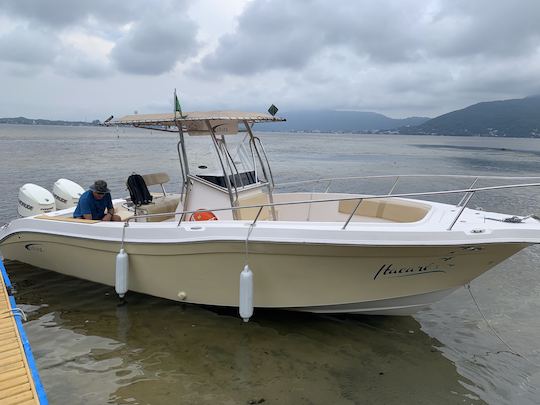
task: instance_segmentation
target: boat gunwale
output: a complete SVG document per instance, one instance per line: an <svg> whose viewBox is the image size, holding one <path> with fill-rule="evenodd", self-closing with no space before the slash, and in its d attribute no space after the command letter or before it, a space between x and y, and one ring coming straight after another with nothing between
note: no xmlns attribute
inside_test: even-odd
<svg viewBox="0 0 540 405"><path fill-rule="evenodd" d="M426 232L426 240L382 240L356 240L347 240L325 239L308 241L304 239L288 240L259 236L252 236L249 240L249 245L262 245L267 244L288 246L297 245L313 247L360 248L404 248L427 247L452 247L461 246L470 247L486 245L509 244L520 244L529 245L540 244L540 236L535 238L514 237L483 239L479 238L475 240L469 239L453 239L433 240L433 232ZM215 244L238 243L245 247L246 239L245 235L240 235L236 238L224 238L217 236L198 238L187 238L174 240L170 239L156 239L149 238L145 240L130 238L125 238L123 242L124 246L131 245L185 245L217 243ZM122 237L91 237L66 233L62 234L57 232L32 229L21 229L7 235L0 240L0 245L6 243L10 238L20 234L32 234L43 235L87 241L109 243L122 245ZM455 233L470 235L466 231L455 231ZM448 231L444 231L446 235Z"/></svg>
<svg viewBox="0 0 540 405"><path fill-rule="evenodd" d="M521 184L517 184L460 189L437 191L392 194L366 195L358 195L349 197L325 199L306 200L268 203L252 205L217 208L212 208L212 212L221 211L231 211L249 208L268 208L291 205L298 205L331 202L368 200L389 198L394 199L400 198L414 202L431 204L431 201L427 201L412 199L407 199L403 197L457 194L466 193L473 193L481 191L497 190L514 188L533 187L540 187L540 183L525 183ZM190 210L151 214L138 215L128 218L124 221L126 224L137 219L150 218L164 216L183 216L201 211L201 209ZM417 223L423 220L412 222ZM268 221L271 222L280 222L278 221ZM254 222L257 222L257 217ZM340 221L334 221L339 223Z"/></svg>

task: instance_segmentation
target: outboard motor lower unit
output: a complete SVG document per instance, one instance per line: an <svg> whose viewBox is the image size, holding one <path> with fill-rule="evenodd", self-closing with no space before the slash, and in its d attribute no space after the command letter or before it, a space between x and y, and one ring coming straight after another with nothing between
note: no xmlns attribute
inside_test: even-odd
<svg viewBox="0 0 540 405"><path fill-rule="evenodd" d="M51 212L55 210L55 201L53 196L47 189L34 184L28 183L19 188L18 203L18 212L22 217L26 217Z"/></svg>
<svg viewBox="0 0 540 405"><path fill-rule="evenodd" d="M67 179L61 178L54 183L53 190L53 195L56 202L56 208L59 210L65 209L73 207L77 205L80 197L85 191L80 185L72 181Z"/></svg>

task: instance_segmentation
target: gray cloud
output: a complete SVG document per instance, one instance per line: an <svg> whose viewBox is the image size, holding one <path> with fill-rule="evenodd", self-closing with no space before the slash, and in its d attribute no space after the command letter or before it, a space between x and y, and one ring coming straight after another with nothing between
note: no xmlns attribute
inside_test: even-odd
<svg viewBox="0 0 540 405"><path fill-rule="evenodd" d="M121 1L99 0L2 0L0 4L0 19L9 23L0 29L0 75L11 93L17 93L17 86L31 86L54 102L47 102L50 114L54 114L53 104L66 114L80 114L68 99L70 85L84 88L100 109L108 102L104 116L111 110L144 111L147 107L170 101L169 89L175 86L180 89L185 109L228 108L266 109L269 103L276 103L282 110L327 108L375 111L395 116L418 115L432 116L481 101L519 97L540 92L540 25L536 21L540 13L539 0L473 0L353 0L333 2L322 0L250 0L234 9L243 11L232 24L231 2L206 0L194 7L185 0L139 0ZM28 108L25 100L12 97L7 104L11 110ZM60 91L52 92L48 86L53 86Z"/></svg>
<svg viewBox="0 0 540 405"><path fill-rule="evenodd" d="M43 30L32 30L19 26L4 35L0 35L0 61L11 62L36 66L50 63L53 61L58 50L57 39L55 35Z"/></svg>
<svg viewBox="0 0 540 405"><path fill-rule="evenodd" d="M114 72L110 66L102 61L94 59L85 54L80 52L77 49L71 48L61 53L55 60L55 72L63 76L86 79L103 78L101 77L111 76Z"/></svg>
<svg viewBox="0 0 540 405"><path fill-rule="evenodd" d="M202 64L205 69L234 74L255 73L279 68L296 69L306 66L327 49L338 47L345 48L370 62L380 63L422 62L427 58L464 58L473 55L483 55L489 57L524 54L535 50L539 43L540 27L536 20L540 12L540 2L533 0L522 1L518 3L508 1L496 2L485 0L427 1L413 0L407 2L384 0L375 2L361 1L333 3L322 0L312 0L301 2L292 2L285 0L268 0L251 2L239 20L236 32L224 36L215 52L204 59Z"/></svg>
<svg viewBox="0 0 540 405"><path fill-rule="evenodd" d="M21 77L28 76L34 76L47 68L51 68L58 73L70 77L90 78L101 77L110 72L107 64L84 53L71 46L63 46L57 34L47 29L30 29L22 26L18 26L0 37L0 62L7 63L10 74Z"/></svg>
<svg viewBox="0 0 540 405"><path fill-rule="evenodd" d="M144 14L152 5L143 0L118 1L100 0L49 0L45 1L37 0L2 0L2 8L5 13L20 18L58 29L63 27L76 25L87 21L92 18L98 19L102 22L117 23L125 23L130 21L138 15Z"/></svg>
<svg viewBox="0 0 540 405"><path fill-rule="evenodd" d="M156 3L143 0L120 1L114 2L107 0L51 0L47 1L35 0L5 0L0 7L0 16L4 15L33 29L22 30L24 35L17 33L0 37L0 50L4 50L4 55L0 55L0 59L30 64L57 62L55 69L57 73L71 77L84 77L89 78L102 76L115 67L122 72L149 75L161 74L174 68L177 62L197 53L199 45L196 40L197 26L186 14L186 1L167 0ZM87 56L70 46L50 45L62 43L59 39L61 33L69 34L70 30L81 30L88 35L96 36L115 44L109 57L111 63L100 61ZM47 32L51 40L47 42L41 39L42 32ZM130 30L124 29L129 24Z"/></svg>
<svg viewBox="0 0 540 405"><path fill-rule="evenodd" d="M203 61L203 66L208 69L243 74L278 68L300 68L306 66L326 49L337 47L346 48L357 54L378 61L395 62L412 59L415 55L418 47L414 28L416 15L413 11L422 2L412 1L405 7L400 3L390 1L373 3L364 2L332 3L321 0L312 0L305 2L292 2L285 0L251 2L239 20L237 31L222 38L217 50Z"/></svg>
<svg viewBox="0 0 540 405"><path fill-rule="evenodd" d="M248 4L239 18L236 30L222 37L214 51L202 59L200 66L193 68L200 76L220 80L251 80L252 92L262 98L275 100L285 108L336 108L379 111L399 115L436 115L477 102L498 98L521 97L538 91L540 85L540 25L536 21L540 13L540 3L536 0L523 0L519 2L482 0L410 0L406 2L396 0L329 2L322 0L291 1L283 0L255 0Z"/></svg>
<svg viewBox="0 0 540 405"><path fill-rule="evenodd" d="M488 57L497 57L523 55L536 50L540 44L540 26L537 21L540 14L540 2L533 0L523 0L519 2L482 0L471 1L465 0L446 1L430 25L436 29L436 36L432 37L430 46L434 54L442 56L469 57L475 55L480 55Z"/></svg>
<svg viewBox="0 0 540 405"><path fill-rule="evenodd" d="M190 56L195 55L197 51L196 32L197 28L193 22L183 15L177 14L172 16L157 18L148 18L138 23L122 38L116 44L111 53L112 60L122 72L148 75L161 74L171 70L177 62Z"/></svg>

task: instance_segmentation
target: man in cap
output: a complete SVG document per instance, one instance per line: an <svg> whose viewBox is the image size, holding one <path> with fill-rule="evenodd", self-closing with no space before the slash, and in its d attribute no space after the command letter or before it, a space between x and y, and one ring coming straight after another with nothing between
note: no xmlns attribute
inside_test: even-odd
<svg viewBox="0 0 540 405"><path fill-rule="evenodd" d="M73 215L74 218L80 218L92 220L113 221L122 221L119 216L114 214L114 210L110 193L107 184L104 180L96 180L94 184L90 186L88 190L82 194Z"/></svg>

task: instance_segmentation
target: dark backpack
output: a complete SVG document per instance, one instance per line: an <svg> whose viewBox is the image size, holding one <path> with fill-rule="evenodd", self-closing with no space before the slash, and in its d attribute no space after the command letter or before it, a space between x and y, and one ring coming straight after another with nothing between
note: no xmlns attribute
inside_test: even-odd
<svg viewBox="0 0 540 405"><path fill-rule="evenodd" d="M144 204L149 204L153 198L149 192L145 182L142 176L137 174L133 174L128 177L127 186L132 202L137 206Z"/></svg>

